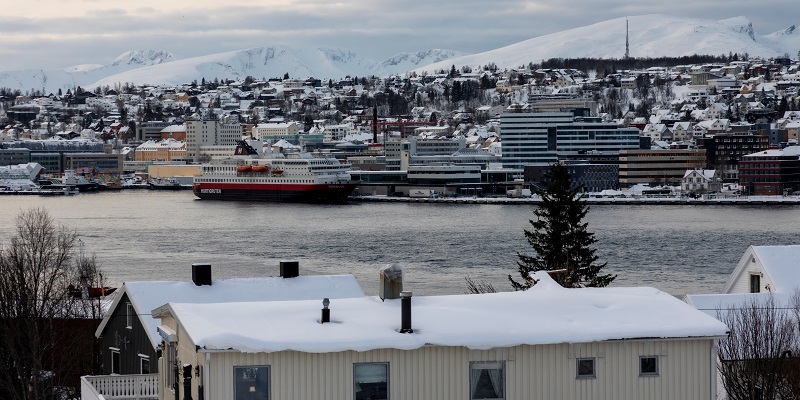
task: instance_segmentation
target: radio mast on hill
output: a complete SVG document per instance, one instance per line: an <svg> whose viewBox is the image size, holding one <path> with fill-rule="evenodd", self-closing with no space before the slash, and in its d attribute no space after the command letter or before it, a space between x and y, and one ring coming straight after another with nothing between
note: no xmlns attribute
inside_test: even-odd
<svg viewBox="0 0 800 400"><path fill-rule="evenodd" d="M628 20L626 17L626 46L624 59L629 59L630 55L629 54L629 30L628 25L629 27Z"/></svg>

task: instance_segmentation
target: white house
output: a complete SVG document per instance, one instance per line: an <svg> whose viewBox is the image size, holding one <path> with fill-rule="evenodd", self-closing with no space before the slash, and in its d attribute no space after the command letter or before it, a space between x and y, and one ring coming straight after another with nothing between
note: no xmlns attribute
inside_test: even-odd
<svg viewBox="0 0 800 400"><path fill-rule="evenodd" d="M652 141L672 140L672 134L668 127L664 124L656 124L648 123L642 131L640 135L642 136L651 138Z"/></svg>
<svg viewBox="0 0 800 400"><path fill-rule="evenodd" d="M749 246L726 282L720 294L695 294L686 296L686 302L711 315L716 315L716 309L736 307L744 302L759 296L773 295L778 302L783 304L800 286L800 245L787 245L783 246Z"/></svg>
<svg viewBox="0 0 800 400"><path fill-rule="evenodd" d="M721 180L719 171L717 170L696 169L686 171L681 181L681 193L706 193L719 192L721 189Z"/></svg>
<svg viewBox="0 0 800 400"><path fill-rule="evenodd" d="M686 141L692 139L693 135L692 123L687 121L683 122L679 121L674 123L671 129L674 141Z"/></svg>
<svg viewBox="0 0 800 400"><path fill-rule="evenodd" d="M543 272L535 275L540 283L528 291L467 295L412 297L407 291L399 299L382 301L377 297L298 301L206 304L167 303L151 312L162 321L158 328L165 349L160 370L161 399L182 398L188 388L192 398L247 400L318 399L551 399L715 399L716 341L726 336L727 326L666 293L650 288L598 288L564 289ZM175 380L175 369L181 370L181 381Z"/></svg>

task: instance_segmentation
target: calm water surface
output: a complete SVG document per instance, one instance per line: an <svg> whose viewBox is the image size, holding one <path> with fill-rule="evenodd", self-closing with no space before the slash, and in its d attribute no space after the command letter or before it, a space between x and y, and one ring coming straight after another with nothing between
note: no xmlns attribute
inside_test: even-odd
<svg viewBox="0 0 800 400"><path fill-rule="evenodd" d="M14 230L14 217L29 207L45 207L57 221L79 232L85 244L85 254L95 254L109 282L116 285L129 280L191 279L191 263L211 262L215 278L262 276L277 276L280 259L299 259L302 274L354 274L369 294L378 294L378 269L391 263L401 263L405 272L405 288L419 294L464 294L466 276L491 283L499 290L510 290L506 275L516 273L516 254L529 248L523 234L533 216L533 205L477 205L381 203L356 203L340 205L318 205L199 201L189 191L159 192L142 190L116 193L82 194L70 197L0 196L0 239L5 243ZM619 274L614 286L652 286L676 295L688 293L711 293L719 291L748 245L797 244L799 206L673 206L611 205L592 207L586 219L598 240L597 253L609 273Z"/></svg>

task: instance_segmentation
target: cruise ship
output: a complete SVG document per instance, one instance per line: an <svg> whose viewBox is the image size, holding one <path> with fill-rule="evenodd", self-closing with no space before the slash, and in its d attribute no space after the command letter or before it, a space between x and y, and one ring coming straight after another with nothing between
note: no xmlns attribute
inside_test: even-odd
<svg viewBox="0 0 800 400"><path fill-rule="evenodd" d="M217 160L201 166L201 175L194 178L193 191L199 199L222 200L237 200L303 202L342 202L352 193L358 183L351 178L349 164L343 164L334 158L316 157L307 153L288 154L276 153L261 154L245 141L239 141L233 157Z"/></svg>

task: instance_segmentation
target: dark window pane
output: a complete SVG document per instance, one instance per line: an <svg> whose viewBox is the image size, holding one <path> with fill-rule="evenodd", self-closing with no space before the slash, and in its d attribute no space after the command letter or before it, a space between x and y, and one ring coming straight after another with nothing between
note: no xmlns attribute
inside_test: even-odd
<svg viewBox="0 0 800 400"><path fill-rule="evenodd" d="M577 377L595 377L594 364L594 358L588 358L586 359L578 359L577 364Z"/></svg>
<svg viewBox="0 0 800 400"><path fill-rule="evenodd" d="M646 357L640 357L640 374L647 375L656 375L658 372L657 361L657 357L651 356Z"/></svg>
<svg viewBox="0 0 800 400"><path fill-rule="evenodd" d="M112 351L111 356L111 373L114 374L120 374L120 353L116 351Z"/></svg>
<svg viewBox="0 0 800 400"><path fill-rule="evenodd" d="M388 399L388 363L365 363L354 365L354 391L356 400L384 400Z"/></svg>
<svg viewBox="0 0 800 400"><path fill-rule="evenodd" d="M504 375L503 364L499 362L492 362L490 363L475 363L471 365L470 376L470 389L471 399L504 399Z"/></svg>
<svg viewBox="0 0 800 400"><path fill-rule="evenodd" d="M234 367L235 400L269 400L269 366L253 366L251 367Z"/></svg>

